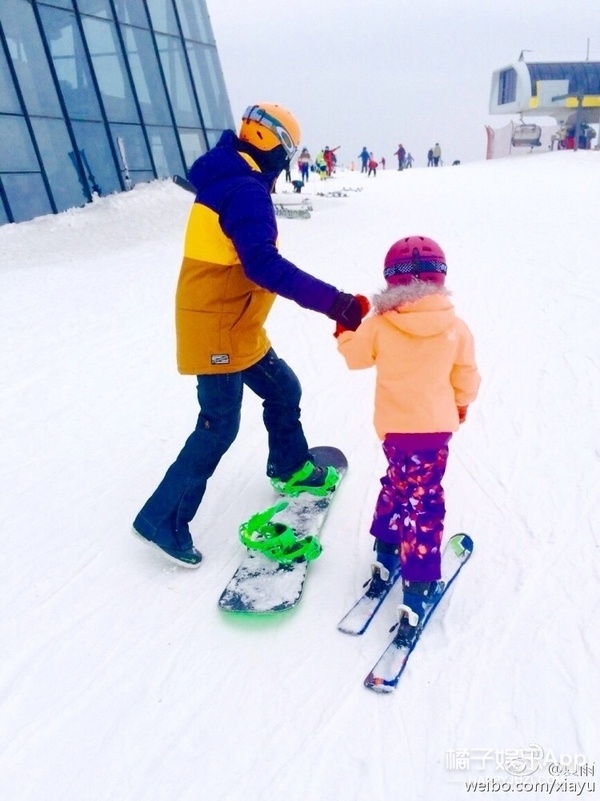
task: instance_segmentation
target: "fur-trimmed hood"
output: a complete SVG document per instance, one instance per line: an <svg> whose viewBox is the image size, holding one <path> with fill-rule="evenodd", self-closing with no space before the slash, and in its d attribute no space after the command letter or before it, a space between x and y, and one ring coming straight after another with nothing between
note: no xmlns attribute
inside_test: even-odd
<svg viewBox="0 0 600 801"><path fill-rule="evenodd" d="M456 319L454 308L449 298L450 292L444 286L422 281L416 281L408 285L389 286L372 298L374 314L383 316L396 327L408 334L422 337L435 336L448 329Z"/></svg>
<svg viewBox="0 0 600 801"><path fill-rule="evenodd" d="M412 283L405 285L388 286L372 297L372 305L375 312L381 314L385 312L397 309L402 306L413 303L418 300L435 294L448 297L451 293L446 287L425 281L413 281Z"/></svg>

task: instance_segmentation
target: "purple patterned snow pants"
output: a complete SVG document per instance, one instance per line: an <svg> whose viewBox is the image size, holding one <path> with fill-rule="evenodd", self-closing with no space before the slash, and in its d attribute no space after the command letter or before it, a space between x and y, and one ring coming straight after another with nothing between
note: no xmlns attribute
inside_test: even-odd
<svg viewBox="0 0 600 801"><path fill-rule="evenodd" d="M441 575L440 550L444 528L445 498L441 482L445 472L449 450L447 445L436 451L406 451L385 439L383 449L388 461L388 469L381 481L382 487L378 499L371 528L371 534L382 541L399 546L403 578L409 581L425 582L437 580Z"/></svg>

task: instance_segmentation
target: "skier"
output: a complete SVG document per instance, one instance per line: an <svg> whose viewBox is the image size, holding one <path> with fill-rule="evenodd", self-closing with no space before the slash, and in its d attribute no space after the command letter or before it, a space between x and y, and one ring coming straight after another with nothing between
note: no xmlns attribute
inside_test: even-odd
<svg viewBox="0 0 600 801"><path fill-rule="evenodd" d="M374 158L373 153L370 153L370 156L368 164L368 178L372 173L376 178L376 174L378 163Z"/></svg>
<svg viewBox="0 0 600 801"><path fill-rule="evenodd" d="M340 145L332 149L326 146L323 152L323 157L325 161L327 169L327 176L330 177L333 173L335 166L336 160L335 151L339 149Z"/></svg>
<svg viewBox="0 0 600 801"><path fill-rule="evenodd" d="M358 156L361 162L361 173L368 173L369 152L366 147L364 147Z"/></svg>
<svg viewBox="0 0 600 801"><path fill-rule="evenodd" d="M441 149L440 144L436 142L432 150L433 164L436 167L440 166L441 154Z"/></svg>
<svg viewBox="0 0 600 801"><path fill-rule="evenodd" d="M311 158L308 148L304 147L301 152L298 158L297 162L301 177L304 183L308 183Z"/></svg>
<svg viewBox="0 0 600 801"><path fill-rule="evenodd" d="M407 169L412 167L414 160L413 155L409 152L407 152L405 159L405 166Z"/></svg>
<svg viewBox="0 0 600 801"><path fill-rule="evenodd" d="M291 173L290 166L291 168L290 159L291 158L287 157L284 163L285 179L286 183L290 183L292 182Z"/></svg>
<svg viewBox="0 0 600 801"><path fill-rule="evenodd" d="M397 156L398 162L398 171L402 171L404 167L404 164L406 152L404 146L401 144L399 144L397 151L393 154Z"/></svg>
<svg viewBox="0 0 600 801"><path fill-rule="evenodd" d="M327 164L324 157L324 151L320 150L317 154L315 161L315 167L320 180L324 180L328 177L327 168Z"/></svg>
<svg viewBox="0 0 600 801"><path fill-rule="evenodd" d="M388 580L393 581L400 571L403 579L404 602L420 619L425 600L436 591L441 574L440 550L445 514L444 492L441 483L445 471L450 438L466 418L468 405L476 399L480 381L475 359L473 337L465 323L457 317L444 284L447 269L444 253L437 243L425 237L411 236L396 242L386 255L384 270L387 287L373 298L375 314L365 319L356 332L344 331L344 325L337 325L338 348L351 370L375 366L377 371L374 424L388 462L371 528L378 563L389 572ZM384 581L381 570L372 581Z"/></svg>
<svg viewBox="0 0 600 801"><path fill-rule="evenodd" d="M201 407L197 423L182 450L134 521L134 532L182 566L197 568L202 558L194 546L189 528L203 497L207 482L238 433L244 385L263 399L263 420L268 433L269 454L266 471L278 493L292 495L302 491L317 495L325 494L337 481L336 469L317 467L312 463L300 420L301 386L294 372L274 352L263 325L278 294L305 308L322 313L354 331L361 321L361 305L357 299L299 269L280 255L277 248L278 233L270 192L288 157L292 159L300 139L300 126L292 114L280 105L266 103L247 107L243 115L238 138L233 130L224 131L216 146L194 162L187 177L197 192L189 217L176 299L177 358L179 373L197 376L197 396Z"/></svg>

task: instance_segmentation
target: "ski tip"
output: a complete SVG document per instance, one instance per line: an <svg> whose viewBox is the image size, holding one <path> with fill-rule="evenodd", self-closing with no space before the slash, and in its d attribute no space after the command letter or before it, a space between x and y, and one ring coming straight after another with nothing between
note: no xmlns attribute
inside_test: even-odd
<svg viewBox="0 0 600 801"><path fill-rule="evenodd" d="M455 554L460 557L465 558L471 555L474 546L472 538L467 533L459 533L452 536L449 542L450 545Z"/></svg>
<svg viewBox="0 0 600 801"><path fill-rule="evenodd" d="M389 694L393 692L396 686L397 682L390 682L381 677L378 677L370 673L364 681L364 686L369 689L380 694Z"/></svg>
<svg viewBox="0 0 600 801"><path fill-rule="evenodd" d="M342 633L348 634L354 636L359 636L363 634L365 630L364 628L357 630L356 628L348 627L342 624L339 624L336 629Z"/></svg>

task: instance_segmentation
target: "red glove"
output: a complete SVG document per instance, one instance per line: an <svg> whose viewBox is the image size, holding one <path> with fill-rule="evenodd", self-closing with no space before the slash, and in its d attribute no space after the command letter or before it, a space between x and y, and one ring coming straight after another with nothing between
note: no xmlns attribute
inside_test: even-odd
<svg viewBox="0 0 600 801"><path fill-rule="evenodd" d="M362 295L358 294L354 296L355 300L359 303L360 308L361 320L367 315L371 307L368 298ZM338 322L335 329L334 336L337 338L342 332L353 329L347 328Z"/></svg>
<svg viewBox="0 0 600 801"><path fill-rule="evenodd" d="M468 406L457 406L458 415L459 419L459 424L461 424L465 422L467 416Z"/></svg>

